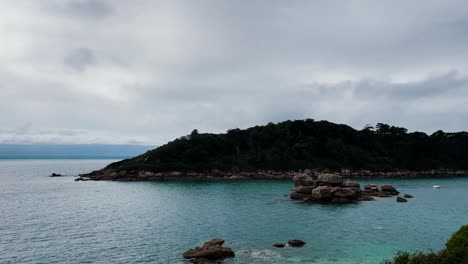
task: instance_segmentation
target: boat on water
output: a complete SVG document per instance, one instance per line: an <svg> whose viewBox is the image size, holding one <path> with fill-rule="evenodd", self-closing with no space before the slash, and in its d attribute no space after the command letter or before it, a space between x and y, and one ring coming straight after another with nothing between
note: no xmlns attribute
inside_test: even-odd
<svg viewBox="0 0 468 264"><path fill-rule="evenodd" d="M434 185L433 188L436 189L440 189L440 186L438 185Z"/></svg>

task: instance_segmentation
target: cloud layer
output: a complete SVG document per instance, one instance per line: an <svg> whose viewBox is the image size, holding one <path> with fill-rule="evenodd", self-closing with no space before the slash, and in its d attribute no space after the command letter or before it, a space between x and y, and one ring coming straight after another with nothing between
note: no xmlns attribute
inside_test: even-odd
<svg viewBox="0 0 468 264"><path fill-rule="evenodd" d="M159 144L188 133L195 128L202 132L222 132L228 129L293 119L311 118L348 124L359 129L368 124L384 122L430 133L439 129L450 131L468 130L468 61L468 2L462 1L275 1L185 1L62 0L29 1L5 1L0 12L0 121L0 143L126 143Z"/></svg>

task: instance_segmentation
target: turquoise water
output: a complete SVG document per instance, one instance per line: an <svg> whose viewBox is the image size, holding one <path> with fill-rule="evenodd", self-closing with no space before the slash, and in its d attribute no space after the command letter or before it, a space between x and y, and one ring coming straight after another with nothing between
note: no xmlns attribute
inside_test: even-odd
<svg viewBox="0 0 468 264"><path fill-rule="evenodd" d="M463 224L468 224L468 178L371 181L377 183L391 183L401 191L416 196L407 203L396 203L393 198L383 198L373 202L339 206L307 204L291 201L287 196L292 185L290 181L266 181L262 180L221 182L74 182L72 176L57 178L46 177L53 172L74 175L102 167L111 161L105 160L2 160L0 167L0 263L185 263L181 256L184 251L214 237L223 237L236 252L236 258L224 262L226 263L378 263L398 250L439 250L452 233ZM274 242L285 242L289 239L304 239L307 243L305 247L276 249L271 246ZM441 189L432 189L433 184L439 184ZM370 181L359 181L364 184Z"/></svg>

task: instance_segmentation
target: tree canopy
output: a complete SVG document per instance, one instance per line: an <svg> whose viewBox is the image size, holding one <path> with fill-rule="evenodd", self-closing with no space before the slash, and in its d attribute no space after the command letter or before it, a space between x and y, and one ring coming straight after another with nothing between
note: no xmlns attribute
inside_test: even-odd
<svg viewBox="0 0 468 264"><path fill-rule="evenodd" d="M129 169L144 169L154 171L202 171L211 169L251 171L258 170L277 170L322 169L337 170L341 169L383 171L402 169L408 170L447 169L468 169L468 132L446 133L439 130L431 135L421 132L408 133L406 128L379 123L374 127L368 125L360 131L346 125L310 119L281 122L276 124L271 123L246 129L231 129L222 134L201 133L195 129L188 135L179 138L137 157L111 164L110 167L119 167Z"/></svg>

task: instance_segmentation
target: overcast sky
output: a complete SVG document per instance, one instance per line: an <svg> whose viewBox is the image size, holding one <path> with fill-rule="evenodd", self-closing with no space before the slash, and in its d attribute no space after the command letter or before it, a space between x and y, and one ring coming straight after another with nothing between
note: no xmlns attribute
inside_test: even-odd
<svg viewBox="0 0 468 264"><path fill-rule="evenodd" d="M468 130L468 1L430 1L426 0L416 1L340 1L219 1L67 0L2 1L0 11L0 143L121 143L160 144L189 133L196 128L201 132L223 132L230 128L240 128L292 119L310 118L347 124L359 130L368 124L382 122L431 133L439 129L446 131Z"/></svg>

